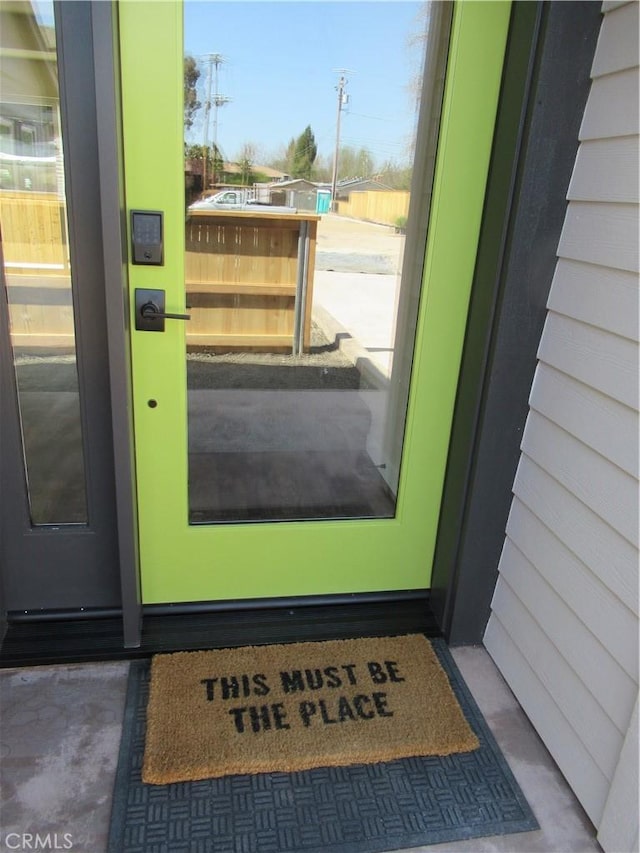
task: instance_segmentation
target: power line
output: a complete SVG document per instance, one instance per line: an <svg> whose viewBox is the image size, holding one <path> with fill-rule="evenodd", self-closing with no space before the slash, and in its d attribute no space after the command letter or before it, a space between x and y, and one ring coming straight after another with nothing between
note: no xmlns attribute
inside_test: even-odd
<svg viewBox="0 0 640 853"><path fill-rule="evenodd" d="M349 110L349 114L353 116L364 118L372 120L382 121L392 123L396 123L403 117L392 117L374 116L360 113Z"/></svg>
<svg viewBox="0 0 640 853"><path fill-rule="evenodd" d="M216 181L216 166L218 151L217 137L218 133L218 109L232 100L218 92L218 68L226 60L220 53L210 53L206 58L209 65L207 95L204 105L205 109L204 116L203 155L203 168L202 191L206 191L207 179L207 157L209 126L209 117L212 105L214 109L213 130L213 180ZM212 85L214 90L212 94Z"/></svg>
<svg viewBox="0 0 640 853"><path fill-rule="evenodd" d="M337 92L337 106L336 135L331 186L331 199L332 209L336 210L336 190L338 170L338 164L340 140L340 133L341 115L343 107L348 103L348 96L345 91L348 81L344 75L350 70L348 69L334 69L336 73L340 74L338 85L335 87Z"/></svg>

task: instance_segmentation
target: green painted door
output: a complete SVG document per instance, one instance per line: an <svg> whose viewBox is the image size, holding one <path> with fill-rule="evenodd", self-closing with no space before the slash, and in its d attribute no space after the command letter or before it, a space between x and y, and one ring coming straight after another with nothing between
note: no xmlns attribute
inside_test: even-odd
<svg viewBox="0 0 640 853"><path fill-rule="evenodd" d="M346 164L363 118L403 126L383 94L396 54L386 45L382 80L375 27L392 39L402 4L123 2L119 8L125 183L129 228L132 211L162 211L163 264L130 263L129 270L137 486L143 602L211 601L428 588L511 4L456 2L449 27L445 4L432 4L430 16L412 19L427 52L412 168L411 203L389 156L381 171L388 136L356 151L363 169L378 170L377 180L354 187ZM359 68L336 70L336 55L322 40L336 11L364 17L359 39L341 54L358 54ZM166 313L189 314L191 320L165 319L163 332L136 330L135 290L164 291ZM278 174L261 172L261 154L274 138L274 125L290 147ZM238 39L238 6L261 32L258 40ZM317 189L332 192L332 212L316 215ZM287 8L290 45L277 28L282 9ZM377 115L367 114L366 100L377 91ZM188 67L200 72L200 80L186 79Z"/></svg>

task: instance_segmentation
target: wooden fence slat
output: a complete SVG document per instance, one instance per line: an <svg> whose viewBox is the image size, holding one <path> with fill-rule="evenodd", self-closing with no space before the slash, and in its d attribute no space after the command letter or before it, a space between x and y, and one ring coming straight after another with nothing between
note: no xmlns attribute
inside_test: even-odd
<svg viewBox="0 0 640 853"><path fill-rule="evenodd" d="M186 225L185 286L192 319L187 328L187 345L224 346L230 348L275 347L292 346L293 340L299 233L302 221L310 221L313 243L317 217L300 215L254 214L243 212L206 212L190 216ZM307 305L310 310L314 253L311 251L307 280ZM310 314L305 318L304 349L310 346Z"/></svg>
<svg viewBox="0 0 640 853"><path fill-rule="evenodd" d="M68 274L68 252L63 221L64 211L64 204L56 194L48 193L9 191L0 191L0 219L4 259L13 271L24 266L24 270L36 268L40 265L56 265L62 274Z"/></svg>

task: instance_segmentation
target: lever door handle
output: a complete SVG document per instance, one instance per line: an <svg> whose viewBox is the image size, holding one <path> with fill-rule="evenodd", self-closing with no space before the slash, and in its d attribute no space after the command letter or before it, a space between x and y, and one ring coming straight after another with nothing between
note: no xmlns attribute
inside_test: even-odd
<svg viewBox="0 0 640 853"><path fill-rule="evenodd" d="M190 320L191 316L187 314L182 314L162 312L154 302L146 302L140 309L140 313L143 318L151 320L156 319L171 319Z"/></svg>
<svg viewBox="0 0 640 853"><path fill-rule="evenodd" d="M165 311L165 291L152 289L135 289L135 330L142 331L165 332L165 319L190 320L190 314L181 314Z"/></svg>

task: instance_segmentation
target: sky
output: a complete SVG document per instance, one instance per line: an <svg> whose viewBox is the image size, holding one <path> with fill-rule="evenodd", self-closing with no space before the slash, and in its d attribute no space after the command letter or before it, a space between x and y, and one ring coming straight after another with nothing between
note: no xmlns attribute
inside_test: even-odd
<svg viewBox="0 0 640 853"><path fill-rule="evenodd" d="M54 22L53 0L32 0L32 4L39 24L46 26L53 26Z"/></svg>
<svg viewBox="0 0 640 853"><path fill-rule="evenodd" d="M202 71L198 90L201 103L206 99L207 71L206 55L218 52L224 59L218 70L218 94L232 99L218 110L217 141L226 159L237 160L243 145L250 142L258 149L257 163L276 155L309 124L314 132L319 154L332 158L335 145L339 70L346 69L348 102L341 115L341 145L368 149L378 164L390 159L399 164L405 162L416 119L410 84L422 67L421 43L412 46L411 39L424 31L423 3L406 0L357 0L353 3L340 0L236 0L229 2L186 0L184 16L185 52L198 60ZM186 141L202 145L204 137L203 108L199 109ZM213 143L213 109L209 121L208 143Z"/></svg>

